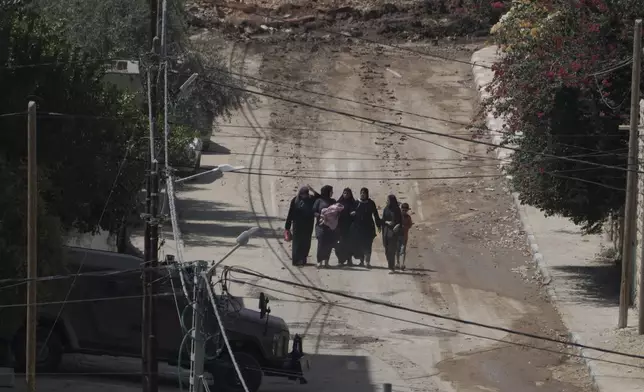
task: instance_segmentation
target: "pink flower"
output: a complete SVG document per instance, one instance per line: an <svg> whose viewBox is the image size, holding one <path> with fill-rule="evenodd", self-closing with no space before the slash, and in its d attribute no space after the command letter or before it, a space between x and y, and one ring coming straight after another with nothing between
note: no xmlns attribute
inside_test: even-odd
<svg viewBox="0 0 644 392"><path fill-rule="evenodd" d="M544 112L538 112L537 114L538 118L542 118L545 114Z"/></svg>
<svg viewBox="0 0 644 392"><path fill-rule="evenodd" d="M574 61L571 63L571 67L574 72L575 72L579 71L582 67L580 63L576 61Z"/></svg>
<svg viewBox="0 0 644 392"><path fill-rule="evenodd" d="M503 2L499 1L498 1L491 3L491 6L496 9L501 9L505 7Z"/></svg>

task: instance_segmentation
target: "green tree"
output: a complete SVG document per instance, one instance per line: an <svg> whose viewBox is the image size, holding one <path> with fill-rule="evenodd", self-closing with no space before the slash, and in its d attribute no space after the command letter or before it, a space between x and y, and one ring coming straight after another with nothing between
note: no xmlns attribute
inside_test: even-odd
<svg viewBox="0 0 644 392"><path fill-rule="evenodd" d="M8 112L25 112L27 100L35 100L38 105L38 163L47 170L47 175L52 185L43 196L50 204L51 212L60 218L64 229L76 228L82 231L93 231L99 227L114 231L113 223L123 215L125 206L130 205L132 197L132 184L140 183L144 174L141 160L146 124L144 118L129 96L105 84L102 63L93 62L54 33L43 20L31 13L15 13L11 21L3 26L4 45L0 47L8 48L0 54L3 67L0 71L0 84L4 87L0 103ZM3 131L0 135L1 150L8 163L18 165L26 155L25 116L15 116L3 120ZM65 113L73 116L50 115L46 113ZM107 194L110 202L105 206ZM127 153L131 159L123 159Z"/></svg>
<svg viewBox="0 0 644 392"><path fill-rule="evenodd" d="M150 50L149 20L150 16L148 0L59 0L55 1L43 0L35 0L33 4L34 10L50 21L68 42L81 49L91 57L101 59L143 59ZM196 81L189 96L177 102L173 109L173 120L183 123L201 131L203 137L208 139L212 132L213 122L217 117L230 115L229 111L238 107L244 94L237 90L215 86L210 81L222 82L228 85L241 86L241 82L227 73L223 57L211 49L212 42L207 43L189 39L183 0L168 0L167 5L168 57L173 71L169 78L169 88L171 92L171 101L176 101L174 94L185 80L193 73L201 75ZM145 81L147 69L141 67L142 75Z"/></svg>
<svg viewBox="0 0 644 392"><path fill-rule="evenodd" d="M494 40L503 50L502 58L494 67L495 77L488 89L491 95L482 108L507 119L504 135L505 143L514 145L523 151L513 154L508 170L515 188L521 195L522 202L538 207L548 215L559 215L569 218L589 233L599 231L606 218L620 213L624 202L625 171L600 167L551 157L552 155L571 157L598 164L626 167L627 133L619 130L619 125L628 122L631 66L623 66L629 58L632 45L632 28L634 19L644 11L644 3L633 4L618 0L578 0L570 1L522 0L514 3L510 10L493 29Z"/></svg>

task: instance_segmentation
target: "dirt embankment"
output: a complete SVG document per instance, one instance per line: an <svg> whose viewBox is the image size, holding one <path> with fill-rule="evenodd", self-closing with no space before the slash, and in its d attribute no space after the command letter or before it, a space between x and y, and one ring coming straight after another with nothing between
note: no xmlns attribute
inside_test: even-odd
<svg viewBox="0 0 644 392"><path fill-rule="evenodd" d="M375 3L371 0L346 0L340 5L336 0L296 0L287 3L282 0L249 0L243 3L223 0L194 0L187 5L190 16L189 22L191 26L198 28L217 28L232 36L256 37L284 39L300 39L323 38L330 40L349 37L358 38L380 37L396 41L414 41L471 36L486 36L489 30L489 24L485 19L463 13L453 13L445 7L441 0L395 0L385 3Z"/></svg>

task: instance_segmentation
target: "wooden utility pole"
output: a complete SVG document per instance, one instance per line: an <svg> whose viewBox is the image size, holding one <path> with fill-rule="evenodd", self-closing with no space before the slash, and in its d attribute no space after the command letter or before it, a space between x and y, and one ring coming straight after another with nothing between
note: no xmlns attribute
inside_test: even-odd
<svg viewBox="0 0 644 392"><path fill-rule="evenodd" d="M625 210L622 261L622 271L620 291L619 318L618 327L625 328L628 324L628 311L631 301L631 282L632 282L637 230L636 226L637 204L638 158L638 137L639 115L641 56L642 46L642 19L635 20L634 32L631 101L628 164ZM640 333L642 333L644 318L640 317Z"/></svg>
<svg viewBox="0 0 644 392"><path fill-rule="evenodd" d="M27 276L28 280L27 301L26 332L26 380L28 388L28 392L36 392L36 341L37 319L37 228L38 200L37 177L37 148L36 121L37 111L35 102L31 101L28 104L28 200L27 213L28 217L27 238Z"/></svg>
<svg viewBox="0 0 644 392"><path fill-rule="evenodd" d="M631 94L630 138L635 138L635 142L629 141L629 150L632 148L638 149L639 144L640 108L640 83L642 52L642 19L635 20L633 63L632 81ZM639 311L638 330L639 334L644 334L644 306L642 303L644 300L644 268L640 267L639 300ZM633 253L635 253L635 248L637 241L637 225L636 221L637 209L637 196L634 197L633 208L633 232L634 232L632 244ZM637 151L634 159L632 171L635 179L634 192L636 196L639 191L638 186L639 156ZM631 164L629 153L629 169Z"/></svg>

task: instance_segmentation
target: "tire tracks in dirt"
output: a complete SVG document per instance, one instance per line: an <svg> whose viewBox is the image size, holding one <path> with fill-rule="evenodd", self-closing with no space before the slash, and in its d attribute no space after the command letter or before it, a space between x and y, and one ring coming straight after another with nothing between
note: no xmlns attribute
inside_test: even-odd
<svg viewBox="0 0 644 392"><path fill-rule="evenodd" d="M396 179L380 181L380 185L387 187L389 192L400 195L404 187L411 188L400 179L411 175L408 169L410 165L403 160L409 155L409 148L404 148L411 138L389 127L379 127L384 131L375 137L374 141L378 151L378 155L382 157L383 162L382 169L383 173L399 173ZM361 91L356 91L357 95L363 95L355 98L358 100L366 98L375 91L379 91L378 97L386 97L387 103L381 98L376 103L392 107L396 107L397 100L394 89L387 81L385 74L388 64L384 64L381 59L371 59L363 62L360 67ZM439 373L427 373L418 363L395 350L387 351L370 349L372 355L379 358L395 369L402 379L408 380L411 388L415 390L432 390L427 385L429 378L436 377ZM442 290L437 290L429 283L430 290L423 290L423 296L440 309L451 309ZM441 355L453 355L450 341L451 335L447 336L435 336ZM377 118L384 114L373 109L362 106L360 115ZM394 114L396 123L402 124L404 120L403 114L399 112ZM415 279L417 285L424 285L422 281ZM408 192L402 192L403 196ZM391 117L386 119L391 121ZM434 383L430 380L430 385Z"/></svg>
<svg viewBox="0 0 644 392"><path fill-rule="evenodd" d="M272 234L278 233L271 220L266 203L263 187L262 174L266 150L270 139L263 130L262 125L255 116L251 108L251 103L245 98L246 109L242 106L240 110L248 125L258 137L250 157L249 168L258 172L256 177L258 184L257 193L260 199L261 207L269 229ZM297 274L293 270L283 258L268 238L264 237L264 242L285 270L298 282L302 284L308 284L312 286L316 286L314 282L305 274ZM306 326L303 335L306 336L314 320L316 319L322 308L327 307L327 311L323 320L316 344L316 352L318 351L323 334L325 321L329 317L332 306L320 304L314 312ZM257 226L263 230L261 217L256 208L253 199L254 192L253 187L253 174L248 174L247 189L250 209L255 219ZM245 44L239 73L242 75L245 73L245 63L249 45ZM309 289L309 293L315 298L327 302L332 302L328 297L313 290ZM288 255L288 251L281 241L277 240L276 241L284 254ZM237 45L235 44L232 49L231 54L231 60ZM232 68L234 64L231 61L229 65Z"/></svg>

